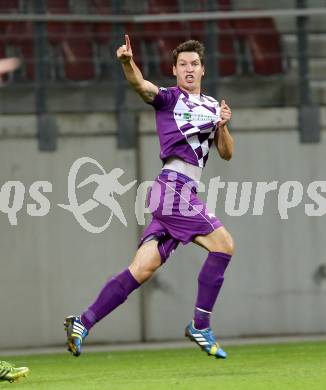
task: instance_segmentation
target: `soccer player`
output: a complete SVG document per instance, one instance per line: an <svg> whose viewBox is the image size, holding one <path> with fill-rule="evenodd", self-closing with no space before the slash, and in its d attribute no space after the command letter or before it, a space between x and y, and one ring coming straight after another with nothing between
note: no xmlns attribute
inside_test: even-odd
<svg viewBox="0 0 326 390"><path fill-rule="evenodd" d="M210 146L214 143L220 156L224 159L230 160L233 152L233 140L226 123L231 119L231 108L222 100L220 105L215 99L201 93L201 81L204 74L204 46L197 41L191 40L180 44L173 52L173 70L177 86L169 88L161 88L144 79L141 72L134 62L129 36L125 35L125 43L117 51L117 57L121 63L126 79L145 102L153 106L156 112L156 123L160 144L160 157L163 163L163 168L151 188L148 198L149 207L152 213L152 221L143 233L138 250L130 266L107 282L94 302L79 316L66 317L65 323L68 349L75 357L80 355L83 340L94 325L124 302L130 293L139 287L164 263L179 243L186 244L192 242L207 249L208 255L198 275L198 290L193 319L185 328L185 335L210 355L225 359L227 355L219 345L210 326L210 316L224 279L224 274L234 250L233 239L219 220L207 210L206 206L197 196L196 186L207 160Z"/></svg>
<svg viewBox="0 0 326 390"><path fill-rule="evenodd" d="M0 382L5 381L14 382L18 380L18 379L27 375L29 371L28 367L17 367L5 361L0 361ZM19 59L15 58L7 58L5 59L0 59L0 85L2 82L2 76L8 73L13 71L19 67L20 63Z"/></svg>

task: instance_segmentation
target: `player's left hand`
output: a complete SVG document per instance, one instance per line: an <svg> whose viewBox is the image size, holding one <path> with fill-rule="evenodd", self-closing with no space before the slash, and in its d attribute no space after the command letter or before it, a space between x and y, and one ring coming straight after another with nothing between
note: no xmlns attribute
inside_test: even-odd
<svg viewBox="0 0 326 390"><path fill-rule="evenodd" d="M220 117L221 119L219 123L219 126L223 126L230 120L232 116L232 112L230 108L226 103L225 100L222 100L221 102L221 106Z"/></svg>

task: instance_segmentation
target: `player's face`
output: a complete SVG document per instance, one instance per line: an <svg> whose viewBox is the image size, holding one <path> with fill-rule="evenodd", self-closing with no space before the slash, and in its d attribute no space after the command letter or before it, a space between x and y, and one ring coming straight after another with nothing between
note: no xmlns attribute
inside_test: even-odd
<svg viewBox="0 0 326 390"><path fill-rule="evenodd" d="M198 53L194 52L181 52L178 56L176 65L173 68L173 73L177 80L177 85L186 91L190 93L200 94L201 80L204 73L204 67L201 63Z"/></svg>

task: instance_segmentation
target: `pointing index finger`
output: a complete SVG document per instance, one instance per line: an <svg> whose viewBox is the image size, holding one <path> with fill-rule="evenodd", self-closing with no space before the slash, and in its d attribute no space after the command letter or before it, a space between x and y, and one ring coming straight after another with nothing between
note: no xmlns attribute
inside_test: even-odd
<svg viewBox="0 0 326 390"><path fill-rule="evenodd" d="M125 39L127 50L128 52L131 48L131 46L129 37L126 33L125 38Z"/></svg>

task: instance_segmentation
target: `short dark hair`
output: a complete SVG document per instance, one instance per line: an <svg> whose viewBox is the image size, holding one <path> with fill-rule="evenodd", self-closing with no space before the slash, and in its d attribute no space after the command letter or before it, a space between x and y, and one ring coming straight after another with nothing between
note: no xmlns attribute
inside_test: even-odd
<svg viewBox="0 0 326 390"><path fill-rule="evenodd" d="M201 63L201 65L204 65L204 53L205 49L203 44L196 40L189 40L180 44L174 49L172 54L173 56L173 64L176 65L177 63L178 55L182 52L196 52L199 56Z"/></svg>

